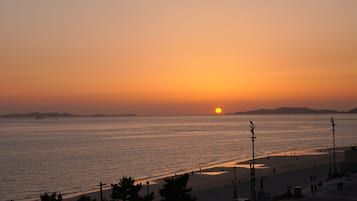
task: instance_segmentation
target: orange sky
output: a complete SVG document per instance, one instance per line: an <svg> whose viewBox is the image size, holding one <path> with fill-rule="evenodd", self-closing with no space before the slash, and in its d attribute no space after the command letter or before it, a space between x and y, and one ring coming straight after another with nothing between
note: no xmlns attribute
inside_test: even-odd
<svg viewBox="0 0 357 201"><path fill-rule="evenodd" d="M300 106L346 110L357 107L357 0L343 1L316 0L290 1L286 0L257 2L229 0L175 1L135 1L30 1L10 0L12 1L0 1L0 113L43 111L56 111L86 114L97 113L178 114L204 114L213 113L214 106L222 106L225 112L231 112L261 108L272 108L282 106Z"/></svg>

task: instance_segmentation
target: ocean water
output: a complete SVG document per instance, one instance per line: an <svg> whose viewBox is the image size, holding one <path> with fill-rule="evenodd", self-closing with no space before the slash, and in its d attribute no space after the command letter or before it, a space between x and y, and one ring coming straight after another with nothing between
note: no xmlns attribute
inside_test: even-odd
<svg viewBox="0 0 357 201"><path fill-rule="evenodd" d="M332 134L330 122L330 115L257 115L229 116L225 115L213 116L147 116L125 117L90 117L33 119L25 118L16 118L12 119L0 118L0 200L34 200L39 199L39 195L45 192L59 192L66 194L93 190L100 181L108 184L117 182L122 176L131 176L137 179L148 178L188 170L237 159L247 159L250 155L251 147L249 125L249 120L253 120L256 125L256 151L258 156L278 152L331 147L332 141ZM336 146L342 146L357 145L357 115L347 114L333 114L336 121Z"/></svg>

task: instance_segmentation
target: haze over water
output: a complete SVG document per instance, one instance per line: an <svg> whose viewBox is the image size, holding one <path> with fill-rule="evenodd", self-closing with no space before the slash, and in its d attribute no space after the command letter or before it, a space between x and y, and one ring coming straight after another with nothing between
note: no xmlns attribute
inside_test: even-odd
<svg viewBox="0 0 357 201"><path fill-rule="evenodd" d="M256 131L256 149L258 156L277 152L330 147L332 143L331 125L329 119L331 115L274 115L234 116L157 116L78 118L43 119L39 120L25 118L13 119L0 118L0 200L14 200L38 199L41 193L57 191L65 194L93 190L100 181L108 184L116 182L123 176L132 176L137 179L151 177L193 169L236 159L247 159L250 155L251 147L248 121L253 120L257 126ZM357 115L347 115L339 114L334 116L336 120L336 146L344 146L357 145Z"/></svg>

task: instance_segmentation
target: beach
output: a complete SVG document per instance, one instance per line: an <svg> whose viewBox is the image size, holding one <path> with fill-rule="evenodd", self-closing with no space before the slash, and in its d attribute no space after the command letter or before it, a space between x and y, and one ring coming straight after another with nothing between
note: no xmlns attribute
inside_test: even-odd
<svg viewBox="0 0 357 201"><path fill-rule="evenodd" d="M323 150L317 150L297 151L275 154L268 156L260 157L255 160L256 168L256 190L258 194L261 191L269 193L270 197L286 193L288 186L293 190L295 186L300 186L305 200L312 200L319 196L323 201L326 194L337 190L337 183L341 181L338 179L327 181L329 166L329 157L327 149ZM249 179L250 173L249 166L250 160L246 161L234 161L227 163L220 164L199 170L194 170L193 172L189 172L190 178L188 186L192 188L192 194L199 201L224 201L233 200L234 184L234 171L236 171L237 193L239 198L249 198ZM150 181L149 190L155 192L155 200L161 200L158 191L162 186L163 182L161 178ZM344 161L344 150L347 148L338 148L336 152L337 163ZM314 184L319 185L315 194L310 193L311 178L315 174ZM349 189L348 184L356 185L356 177L351 175L349 183L345 181L346 185L345 191ZM103 192L103 197L110 201L110 189L106 188ZM100 201L100 196L99 192L92 192L87 195ZM143 183L142 194L146 193L146 181L140 181ZM67 201L74 201L78 199L78 196L64 199ZM352 194L351 200L357 200L357 198L352 197L356 194ZM260 186L263 182L263 188ZM338 192L334 194L338 196Z"/></svg>

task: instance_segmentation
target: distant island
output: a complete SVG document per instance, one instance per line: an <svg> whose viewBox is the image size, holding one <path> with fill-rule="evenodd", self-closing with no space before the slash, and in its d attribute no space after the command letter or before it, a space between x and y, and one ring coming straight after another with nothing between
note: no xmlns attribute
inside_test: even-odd
<svg viewBox="0 0 357 201"><path fill-rule="evenodd" d="M302 107L279 107L281 108L271 109L263 109L247 111L242 112L228 113L228 115L245 115L264 114L327 114L342 113L349 114L353 113L357 113L357 108L351 110L346 112L344 111L340 111L325 109L321 110L313 109Z"/></svg>
<svg viewBox="0 0 357 201"><path fill-rule="evenodd" d="M357 108L350 110L349 113L357 113Z"/></svg>
<svg viewBox="0 0 357 201"><path fill-rule="evenodd" d="M0 114L0 118L34 118L39 119L50 118L54 118L77 117L111 117L130 116L136 116L136 114L107 114L109 115L104 114L86 115L79 115L67 113L52 112L50 113L33 112L31 113L17 113L1 115Z"/></svg>

